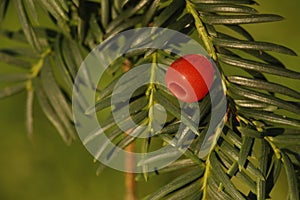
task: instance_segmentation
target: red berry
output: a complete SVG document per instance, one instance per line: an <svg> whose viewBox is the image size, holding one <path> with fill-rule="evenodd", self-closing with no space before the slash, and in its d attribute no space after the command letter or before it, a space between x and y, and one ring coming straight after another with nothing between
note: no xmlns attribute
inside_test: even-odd
<svg viewBox="0 0 300 200"><path fill-rule="evenodd" d="M212 84L214 76L214 68L212 63L205 56L196 54L188 54L174 61L170 66L166 73L166 77L165 78L168 89L179 99L185 102L195 102L201 100L207 93Z"/></svg>

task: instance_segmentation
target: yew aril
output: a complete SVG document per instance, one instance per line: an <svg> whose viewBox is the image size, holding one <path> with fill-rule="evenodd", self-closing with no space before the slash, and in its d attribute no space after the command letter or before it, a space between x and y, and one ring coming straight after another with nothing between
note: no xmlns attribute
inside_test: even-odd
<svg viewBox="0 0 300 200"><path fill-rule="evenodd" d="M173 62L167 70L165 80L166 80L166 84L168 88L172 93L175 96L179 99L185 102L195 102L200 100L205 97L209 90L213 82L214 76L214 67L212 62L205 56L197 54L189 54L179 58Z"/></svg>

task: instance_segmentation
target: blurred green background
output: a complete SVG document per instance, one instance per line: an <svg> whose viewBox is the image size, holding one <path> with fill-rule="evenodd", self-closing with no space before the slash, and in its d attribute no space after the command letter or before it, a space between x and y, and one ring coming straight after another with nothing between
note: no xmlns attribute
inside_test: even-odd
<svg viewBox="0 0 300 200"><path fill-rule="evenodd" d="M107 169L99 176L96 176L96 172L97 164L92 163L93 159L79 140L75 141L71 146L67 146L56 132L37 107L35 108L34 136L31 142L26 135L25 120L25 103L26 93L20 94L0 101L0 125L1 129L0 150L0 199L3 200L32 200L41 199L45 200L70 199L86 200L99 199L120 200L124 198L124 174L115 170ZM300 0L279 1L267 0L261 0L256 8L262 12L267 13L276 13L285 17L284 21L276 23L252 25L246 26L257 40L273 42L285 45L291 48L300 54L300 25L299 21L300 15L299 11L300 5ZM161 176L152 179L147 183L139 183L137 187L139 196L149 193L168 182L171 177ZM283 178L276 187L272 199L279 200L286 199L286 182ZM18 28L17 21L13 6L9 11L3 26L14 30ZM299 66L299 58L279 55L279 58L285 63L288 68L300 71ZM299 90L299 81L291 82L279 78L276 81L290 86L295 89ZM7 67L1 65L0 73L7 71ZM4 40L0 39L0 47L8 44Z"/></svg>

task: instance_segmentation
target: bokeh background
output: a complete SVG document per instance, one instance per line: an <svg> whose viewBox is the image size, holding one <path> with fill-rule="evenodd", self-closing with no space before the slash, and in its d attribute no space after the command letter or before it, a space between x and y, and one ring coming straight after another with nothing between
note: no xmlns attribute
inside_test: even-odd
<svg viewBox="0 0 300 200"><path fill-rule="evenodd" d="M38 199L49 200L56 200L60 199L69 200L92 200L96 199L105 200L120 200L124 198L124 174L120 172L110 169L105 169L101 175L96 177L97 164L93 163L93 158L87 151L79 140L75 141L70 147L65 144L52 126L46 119L37 106L35 109L34 135L32 140L28 139L25 126L25 110L26 94L22 93L6 99L0 100L0 200L34 200ZM252 25L246 26L257 40L273 42L288 46L300 54L300 24L299 22L300 14L299 10L300 6L300 0L277 1L269 0L260 0L257 9L265 13L274 13L279 14L285 17L284 21L275 23ZM169 176L160 176L150 179L148 183L141 182L137 186L138 196L152 192L160 186L165 184L177 174L172 174ZM282 171L282 175L272 194L272 199L277 200L286 199L287 190L285 177ZM14 30L19 29L18 20L14 11L14 7L10 7L7 17L0 29L4 27ZM300 57L278 56L285 63L288 68L295 70L300 71ZM277 78L277 82L288 85L295 89L300 90L299 81L290 81ZM0 47L14 45L0 37ZM0 73L4 73L10 69L6 66L0 64Z"/></svg>

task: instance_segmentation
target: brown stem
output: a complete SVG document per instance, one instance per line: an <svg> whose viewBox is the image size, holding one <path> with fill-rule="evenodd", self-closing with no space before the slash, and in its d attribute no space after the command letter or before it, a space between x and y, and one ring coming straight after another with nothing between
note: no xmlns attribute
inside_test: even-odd
<svg viewBox="0 0 300 200"><path fill-rule="evenodd" d="M135 187L136 189L135 177L133 173L127 172L126 171L125 178L125 185L126 189L125 200L136 200ZM134 158L132 154L128 155L127 155L125 163L125 168L126 166L127 171L132 171L132 170L134 167ZM129 152L133 152L134 150L134 143L132 143L128 145L125 150Z"/></svg>
<svg viewBox="0 0 300 200"><path fill-rule="evenodd" d="M134 174L129 172L126 172L125 175L125 190L126 188L125 195L125 200L137 200L135 192L136 186ZM134 158L132 154L127 154L126 160L125 161L125 165L126 171L133 171L134 167ZM127 59L126 59L123 64L122 68L124 73L125 73L131 69L132 63ZM126 151L130 152L134 152L134 143L130 143L125 149ZM130 130L125 133L128 134L132 131Z"/></svg>

